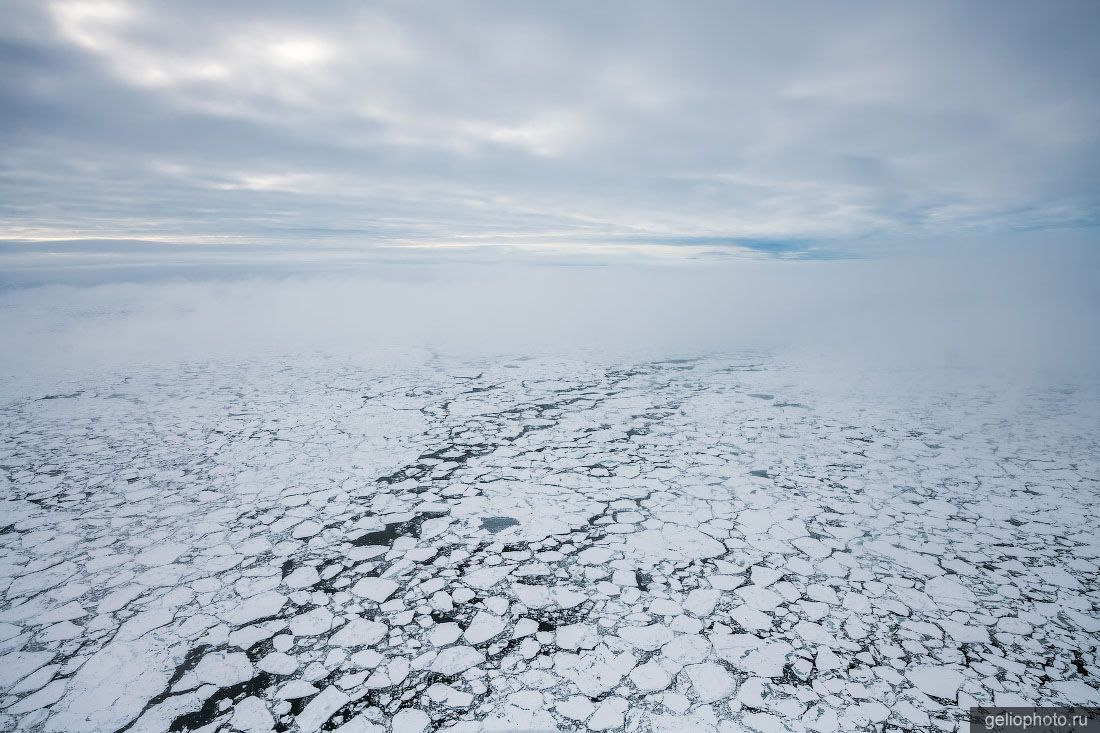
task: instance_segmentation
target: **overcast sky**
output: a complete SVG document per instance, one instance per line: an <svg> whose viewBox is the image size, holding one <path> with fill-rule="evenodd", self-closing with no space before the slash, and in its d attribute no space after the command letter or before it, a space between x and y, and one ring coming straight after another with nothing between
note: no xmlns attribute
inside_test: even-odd
<svg viewBox="0 0 1100 733"><path fill-rule="evenodd" d="M446 245L501 244L532 246L726 248L763 255L828 256L867 243L1032 231L1087 231L1100 221L1100 2L800 3L665 2L463 3L131 2L124 0L6 0L0 7L0 216L4 239L107 238L197 241Z"/></svg>

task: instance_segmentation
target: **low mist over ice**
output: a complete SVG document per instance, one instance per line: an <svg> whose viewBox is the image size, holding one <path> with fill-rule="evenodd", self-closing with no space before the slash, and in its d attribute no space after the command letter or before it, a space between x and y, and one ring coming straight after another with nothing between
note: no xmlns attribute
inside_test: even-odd
<svg viewBox="0 0 1100 733"><path fill-rule="evenodd" d="M154 261L138 273L124 266L69 271L34 270L39 283L7 288L1 296L6 369L38 371L89 363L178 360L311 352L345 354L397 346L468 356L595 352L610 355L680 356L758 349L807 359L824 369L954 369L1011 374L1023 380L1042 379L1044 373L1096 374L1100 293L1095 280L1100 255L1095 247L1074 243L1035 249L911 252L884 258L801 260L722 258L636 262L619 256L561 255L523 261L416 258L345 263L337 259L291 257L276 266L253 265L250 271L215 261L193 273Z"/></svg>

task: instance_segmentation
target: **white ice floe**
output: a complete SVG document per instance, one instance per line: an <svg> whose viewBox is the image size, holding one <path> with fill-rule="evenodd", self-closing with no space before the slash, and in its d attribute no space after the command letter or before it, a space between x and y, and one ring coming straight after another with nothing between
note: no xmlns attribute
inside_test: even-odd
<svg viewBox="0 0 1100 733"><path fill-rule="evenodd" d="M955 701L959 689L965 678L958 670L940 666L923 666L907 671L906 676L910 682L924 693L930 696L951 701Z"/></svg>
<svg viewBox="0 0 1100 733"><path fill-rule="evenodd" d="M376 644L388 634L388 628L384 623L360 618L356 618L343 626L330 637L328 641L330 645L342 647L370 646Z"/></svg>
<svg viewBox="0 0 1100 733"><path fill-rule="evenodd" d="M318 730L342 707L349 701L349 697L332 685L323 689L314 697L310 701L296 718L296 722L300 730L304 733L311 733Z"/></svg>
<svg viewBox="0 0 1100 733"><path fill-rule="evenodd" d="M484 611L479 611L473 618L463 635L467 642L475 646L489 641L502 634L506 628L505 619Z"/></svg>
<svg viewBox="0 0 1100 733"><path fill-rule="evenodd" d="M310 356L138 367L126 374L92 374L78 387L17 395L0 407L0 730L58 733L193 731L387 733L549 730L706 731L958 730L970 705L1097 704L1100 550L1091 521L1100 506L1095 387L1083 382L1019 393L1007 403L996 384L944 390L896 383L891 390L837 395L764 354L679 361L409 359L366 366Z"/></svg>
<svg viewBox="0 0 1100 733"><path fill-rule="evenodd" d="M484 660L484 655L472 647L466 646L454 646L441 650L431 665L432 671L445 676L453 676L479 664Z"/></svg>
<svg viewBox="0 0 1100 733"><path fill-rule="evenodd" d="M383 603L398 590L400 586L395 582L386 578L372 577L366 577L361 579L351 588L351 592L355 595L379 603Z"/></svg>
<svg viewBox="0 0 1100 733"><path fill-rule="evenodd" d="M686 666L684 670L690 680L695 694L699 700L705 703L713 702L730 697L736 691L736 680L725 668L718 664L709 662Z"/></svg>

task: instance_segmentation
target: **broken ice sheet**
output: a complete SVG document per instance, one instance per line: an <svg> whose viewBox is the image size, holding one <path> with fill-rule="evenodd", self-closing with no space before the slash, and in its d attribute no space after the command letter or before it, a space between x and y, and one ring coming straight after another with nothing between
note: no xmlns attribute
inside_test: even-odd
<svg viewBox="0 0 1100 733"><path fill-rule="evenodd" d="M31 393L0 408L3 433L0 636L0 728L45 731L276 730L395 731L513 729L703 731L953 729L967 704L1058 704L1096 701L1097 662L1098 500L1097 428L1058 392L1036 390L1012 406L1012 421L990 412L996 384L946 396L916 388L860 397L798 387L797 374L756 354L752 371L732 368L734 356L681 362L569 362L550 358L370 367L305 356L265 362L221 362L101 375L51 400Z"/></svg>

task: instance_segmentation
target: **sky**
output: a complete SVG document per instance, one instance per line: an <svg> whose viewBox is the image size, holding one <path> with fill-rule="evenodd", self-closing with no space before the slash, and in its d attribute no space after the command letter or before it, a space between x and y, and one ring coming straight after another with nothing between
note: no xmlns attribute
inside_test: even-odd
<svg viewBox="0 0 1100 733"><path fill-rule="evenodd" d="M1100 220L1100 4L1095 2L747 3L728 2L342 3L253 2L86 0L5 0L0 9L0 229L9 263L104 254L123 262L152 246L185 262L210 257L277 262L289 252L371 253L441 262L462 252L504 260L530 253L592 253L611 257L824 259L875 256L928 243L1093 240Z"/></svg>
<svg viewBox="0 0 1100 733"><path fill-rule="evenodd" d="M327 353L388 346L483 355L596 350L688 356L749 348L853 364L1100 372L1100 2L619 2L215 2L211 0L1 0L0 5L0 339L0 383L93 364L317 350Z"/></svg>

